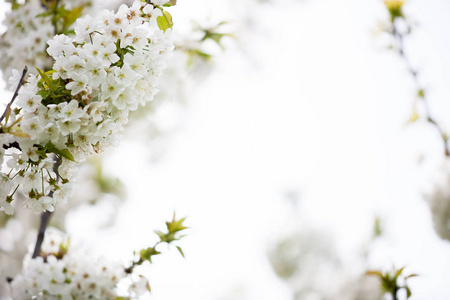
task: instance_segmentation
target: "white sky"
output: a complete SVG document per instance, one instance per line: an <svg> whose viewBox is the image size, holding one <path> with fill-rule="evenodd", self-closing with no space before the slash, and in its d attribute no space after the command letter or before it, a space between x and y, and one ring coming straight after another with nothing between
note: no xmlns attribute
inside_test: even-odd
<svg viewBox="0 0 450 300"><path fill-rule="evenodd" d="M381 214L388 223L387 240L371 258L371 267L378 268L407 265L409 271L422 275L411 283L415 299L447 299L450 294L450 244L439 240L433 232L429 213L422 196L429 188L442 159L441 144L432 128L425 124L404 125L411 114L414 90L403 64L393 53L383 50L380 40L373 33L378 21L386 17L380 0L313 0L297 1L279 0L255 12L254 18L260 26L245 46L245 54L232 45L217 62L217 68L193 94L185 127L172 141L165 159L156 165L142 163L148 150L141 145L127 141L109 155L109 169L126 183L130 199L120 212L118 227L94 238L110 253L123 253L148 245L142 235L148 235L175 211L180 216L187 216L191 232L183 243L187 259L183 260L174 254L157 261L150 274L155 299L185 299L210 300L244 286L249 299L291 299L288 289L271 271L265 256L267 249L276 239L276 235L286 229L287 219L293 215L282 196L287 190L300 190L301 196L300 215L313 224L331 231L343 257L350 258L369 235L374 215ZM438 120L450 129L449 104L450 40L447 36L450 28L450 2L443 0L414 0L408 7L408 11L418 23L420 28L407 46L412 60L423 72L423 79L429 91L432 109ZM227 1L180 1L173 15L177 25L177 15L210 14L215 18L232 15ZM425 157L424 164L418 165L420 155ZM126 244L113 250L119 244Z"/></svg>

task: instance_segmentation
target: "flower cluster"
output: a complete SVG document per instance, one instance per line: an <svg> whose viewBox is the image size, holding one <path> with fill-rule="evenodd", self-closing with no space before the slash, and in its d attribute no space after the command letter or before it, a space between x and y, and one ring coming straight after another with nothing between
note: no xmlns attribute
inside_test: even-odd
<svg viewBox="0 0 450 300"><path fill-rule="evenodd" d="M156 86L159 78L166 65L166 58L173 49L173 45L170 39L171 30L166 28L160 29L158 18L167 18L160 7L136 1L130 8L122 4L117 13L105 10L98 19L87 16L77 20L74 39L64 35L58 35L48 42L47 53L56 60L52 70L45 72L38 69L39 76L30 75L21 90L16 103L20 109L10 111L1 128L4 134L0 134L0 144L5 148L10 148L13 144L19 151L9 153L8 171L0 174L0 210L4 210L9 214L13 213L12 197L19 186L28 198L24 205L32 208L37 212L45 210L52 211L56 203L67 198L71 191L69 180L74 174L74 162L80 162L93 153L102 151L105 147L116 144L120 133L127 122L129 113L152 99L157 92ZM9 82L15 86L21 77L17 71ZM2 149L0 155L3 160L6 152ZM51 192L53 197L48 196Z"/></svg>
<svg viewBox="0 0 450 300"><path fill-rule="evenodd" d="M155 231L159 238L155 245L135 252L136 258L127 269L121 264L93 255L79 244L73 245L65 234L53 228L48 229L38 258L32 258L30 252L25 258L22 271L11 279L12 298L17 300L34 299L66 299L70 300L83 299L115 300L120 299L127 300L136 299L150 292L149 281L135 270L145 263L151 263L154 256L162 254L156 248L162 244L170 245L177 242L184 236L179 234L187 228L183 223L185 218L177 219L174 214L172 221L166 223L167 231ZM178 251L184 256L182 249L177 245Z"/></svg>
<svg viewBox="0 0 450 300"><path fill-rule="evenodd" d="M28 65L47 70L51 68L53 61L45 52L47 46L46 42L53 37L55 33L55 29L52 23L52 17L41 0L29 0L22 4L15 2L12 5L12 11L6 17L3 23L7 30L4 34L0 36L0 46L2 49L2 54L0 57L0 69L2 70L4 79L7 80L11 75L11 70L19 66ZM91 0L78 0L76 1L62 0L59 6L65 8L68 13L73 9L77 8L81 8L91 4Z"/></svg>
<svg viewBox="0 0 450 300"><path fill-rule="evenodd" d="M61 233L55 230L49 230L46 236L45 242L42 249L43 256L35 259L26 258L23 270L19 275L15 276L11 284L13 299L100 299L105 300L118 298L116 288L118 283L127 276L122 265L103 258L99 258L93 257L91 253L87 253L82 247L73 246L69 244L69 239ZM146 292L146 285L141 283L144 280L140 279L130 285L129 291L134 295L139 295Z"/></svg>

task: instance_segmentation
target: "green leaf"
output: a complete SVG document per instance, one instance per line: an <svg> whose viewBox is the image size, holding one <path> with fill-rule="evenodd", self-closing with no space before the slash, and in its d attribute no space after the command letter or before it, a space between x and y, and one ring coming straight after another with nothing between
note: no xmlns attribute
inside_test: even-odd
<svg viewBox="0 0 450 300"><path fill-rule="evenodd" d="M418 120L420 116L419 115L416 109L415 109L412 114L408 121L410 123L412 123Z"/></svg>
<svg viewBox="0 0 450 300"><path fill-rule="evenodd" d="M391 18L391 22L395 22L393 21L397 18L403 18L403 14L402 7L405 2L406 1L398 0L385 0L384 3L390 14Z"/></svg>
<svg viewBox="0 0 450 300"><path fill-rule="evenodd" d="M181 231L188 228L189 227L186 227L182 224L185 220L187 218L183 218L179 220L176 220L175 218L175 214L174 214L172 222L166 222L167 230L168 228L169 233L175 233L179 231Z"/></svg>
<svg viewBox="0 0 450 300"><path fill-rule="evenodd" d="M48 151L46 152L50 152L54 153L74 162L75 162L73 155L72 155L68 149L59 149L54 145L50 142L49 142L44 146L44 150Z"/></svg>
<svg viewBox="0 0 450 300"><path fill-rule="evenodd" d="M8 104L5 112L5 118L4 116L5 121L5 125L7 124L12 111L11 108L11 104Z"/></svg>
<svg viewBox="0 0 450 300"><path fill-rule="evenodd" d="M413 274L406 276L405 279L406 279L419 276L418 274Z"/></svg>
<svg viewBox="0 0 450 300"><path fill-rule="evenodd" d="M37 17L45 17L50 16L54 13L51 11L46 11L46 12L38 14L38 15L35 16Z"/></svg>
<svg viewBox="0 0 450 300"><path fill-rule="evenodd" d="M56 151L53 153L58 154L67 159L71 161L75 162L73 155L72 155L68 149L61 149L63 150L55 149L59 151Z"/></svg>
<svg viewBox="0 0 450 300"><path fill-rule="evenodd" d="M43 99L44 100L50 95L50 91L46 90L39 90L37 93L37 95L41 96Z"/></svg>
<svg viewBox="0 0 450 300"><path fill-rule="evenodd" d="M157 22L158 26L161 30L165 32L168 29L173 27L172 17L169 12L163 11L162 10L163 15L157 18Z"/></svg>
<svg viewBox="0 0 450 300"><path fill-rule="evenodd" d="M382 273L380 271L370 270L368 271L366 271L365 275L368 276L375 276L382 277Z"/></svg>
<svg viewBox="0 0 450 300"><path fill-rule="evenodd" d="M179 251L183 258L185 258L184 252L183 251L181 248L182 247L176 246L177 250Z"/></svg>
<svg viewBox="0 0 450 300"><path fill-rule="evenodd" d="M79 6L74 8L66 14L64 15L63 20L63 25L64 29L66 29L72 25L82 14L82 12L84 8L84 6Z"/></svg>
<svg viewBox="0 0 450 300"><path fill-rule="evenodd" d="M154 247L150 247L146 249L143 249L140 251L140 255L141 259L149 261L151 264L152 262L152 256L158 255L162 253L157 251L156 250Z"/></svg>
<svg viewBox="0 0 450 300"><path fill-rule="evenodd" d="M173 6L177 4L177 0L170 0L170 1L162 6L167 7Z"/></svg>
<svg viewBox="0 0 450 300"><path fill-rule="evenodd" d="M406 291L407 295L407 299L411 297L412 294L410 288L408 286L404 286L404 288Z"/></svg>
<svg viewBox="0 0 450 300"><path fill-rule="evenodd" d="M395 280L401 275L404 269L404 267L403 267L397 271L395 276Z"/></svg>
<svg viewBox="0 0 450 300"><path fill-rule="evenodd" d="M204 41L208 39L212 40L223 49L224 49L224 47L221 43L222 38L226 36L232 36L229 34L206 31L204 36L201 41Z"/></svg>
<svg viewBox="0 0 450 300"><path fill-rule="evenodd" d="M200 50L193 50L190 52L194 55L196 55L203 58L207 60L211 59L212 55L211 55Z"/></svg>
<svg viewBox="0 0 450 300"><path fill-rule="evenodd" d="M21 132L8 132L11 134L18 137L30 138L30 137L27 133Z"/></svg>
<svg viewBox="0 0 450 300"><path fill-rule="evenodd" d="M419 98L424 98L425 96L425 91L423 89L419 89L417 95Z"/></svg>
<svg viewBox="0 0 450 300"><path fill-rule="evenodd" d="M14 10L15 10L21 7L21 5L15 0L13 0L12 3L11 9Z"/></svg>
<svg viewBox="0 0 450 300"><path fill-rule="evenodd" d="M48 75L38 68L36 66L36 69L40 75L41 77L50 89L54 88L53 87L53 81Z"/></svg>
<svg viewBox="0 0 450 300"><path fill-rule="evenodd" d="M166 235L167 234L160 231L156 230L157 231L153 231L160 237L161 241L164 237L165 238Z"/></svg>

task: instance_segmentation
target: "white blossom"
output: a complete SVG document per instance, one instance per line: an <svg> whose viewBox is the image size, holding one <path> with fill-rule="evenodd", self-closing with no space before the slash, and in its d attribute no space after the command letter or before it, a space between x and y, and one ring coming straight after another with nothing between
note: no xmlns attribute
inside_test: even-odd
<svg viewBox="0 0 450 300"><path fill-rule="evenodd" d="M152 100L157 91L158 80L166 65L166 58L174 48L170 38L170 30L163 31L158 28L154 18L161 15L161 10L136 0L130 8L122 4L117 13L106 10L98 17L87 16L77 20L74 38L58 34L48 42L48 54L55 60L52 73L47 75L54 83L42 82L49 79L29 74L16 102L22 110L18 116L18 127L25 135L11 140L17 143L22 153L13 153L7 163L8 167L14 170L15 182L28 197L23 204L37 212L46 210L52 211L55 205L70 193L69 183L76 164L70 161L72 157L76 163L82 161L92 153L102 151L106 147L117 144L124 126L128 121L129 112ZM61 162L57 174L48 163L53 159L49 153L57 154ZM48 96L54 92L49 85L58 85L68 92ZM11 211L10 204L4 201L0 203L0 209ZM11 83L16 83L18 72L14 72ZM53 199L47 196L52 191ZM47 164L40 164L44 159Z"/></svg>
<svg viewBox="0 0 450 300"><path fill-rule="evenodd" d="M15 276L11 284L14 299L95 299L102 300L115 299L119 296L115 289L117 285L126 275L124 267L117 263L100 257L97 257L80 246L73 246L66 236L54 229L49 228L42 247L42 252L43 256L32 259L29 253L24 262L24 266L21 273Z"/></svg>

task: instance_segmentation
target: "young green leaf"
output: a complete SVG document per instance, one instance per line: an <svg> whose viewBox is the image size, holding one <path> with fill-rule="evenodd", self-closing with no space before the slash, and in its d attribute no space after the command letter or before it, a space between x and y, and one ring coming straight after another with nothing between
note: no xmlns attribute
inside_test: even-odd
<svg viewBox="0 0 450 300"><path fill-rule="evenodd" d="M44 146L44 150L46 150L46 152L50 152L58 155L74 162L75 162L73 155L72 155L68 149L59 149L54 145L50 142L49 142Z"/></svg>
<svg viewBox="0 0 450 300"><path fill-rule="evenodd" d="M370 271L366 271L365 275L370 276L375 276L382 277L382 273L380 271L368 270Z"/></svg>
<svg viewBox="0 0 450 300"><path fill-rule="evenodd" d="M411 297L412 293L409 287L408 286L404 286L404 288L406 291L407 295L407 299Z"/></svg>
<svg viewBox="0 0 450 300"><path fill-rule="evenodd" d="M167 7L173 6L177 4L177 0L171 0L162 6Z"/></svg>
<svg viewBox="0 0 450 300"><path fill-rule="evenodd" d="M180 246L176 246L176 247L184 259L185 256L183 251Z"/></svg>
<svg viewBox="0 0 450 300"><path fill-rule="evenodd" d="M36 69L44 82L46 83L47 87L51 89L52 91L53 85L53 80L44 72L38 68L36 66Z"/></svg>
<svg viewBox="0 0 450 300"><path fill-rule="evenodd" d="M146 249L142 249L140 252L140 256L142 260L146 260L152 263L152 256L158 255L162 253L157 251L156 250L154 247L150 247Z"/></svg>
<svg viewBox="0 0 450 300"><path fill-rule="evenodd" d="M163 11L163 15L157 18L157 23L159 28L165 32L168 29L173 27L173 24L172 17L169 12Z"/></svg>
<svg viewBox="0 0 450 300"><path fill-rule="evenodd" d="M66 31L82 14L82 12L84 8L84 6L79 6L74 8L68 12L70 13L64 15L63 20L63 27Z"/></svg>
<svg viewBox="0 0 450 300"><path fill-rule="evenodd" d="M396 280L402 273L404 269L404 267L403 267L398 270L397 271L395 277Z"/></svg>
<svg viewBox="0 0 450 300"><path fill-rule="evenodd" d="M30 138L30 137L27 133L21 132L8 132L11 134L18 137Z"/></svg>

